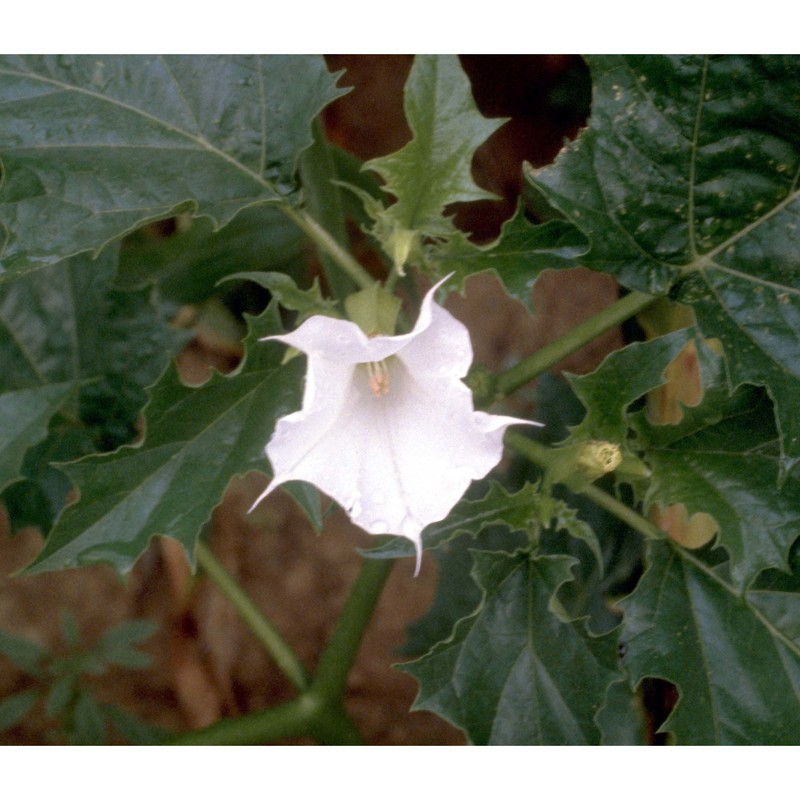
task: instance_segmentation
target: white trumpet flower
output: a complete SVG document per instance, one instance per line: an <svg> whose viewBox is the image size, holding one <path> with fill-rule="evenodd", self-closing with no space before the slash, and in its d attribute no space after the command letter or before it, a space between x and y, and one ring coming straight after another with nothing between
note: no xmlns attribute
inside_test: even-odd
<svg viewBox="0 0 800 800"><path fill-rule="evenodd" d="M321 316L311 317L292 333L266 338L295 347L307 355L307 370L302 409L278 420L274 434L265 448L275 475L253 508L279 485L296 479L310 483L340 503L354 523L372 534L399 534L414 542L419 570L422 531L428 524L443 519L464 494L472 480L484 477L501 459L504 429L513 424L539 424L474 410L471 392L462 381L472 361L472 348L466 327L432 299L438 284L425 295L414 330L404 335L369 337L353 322Z"/></svg>

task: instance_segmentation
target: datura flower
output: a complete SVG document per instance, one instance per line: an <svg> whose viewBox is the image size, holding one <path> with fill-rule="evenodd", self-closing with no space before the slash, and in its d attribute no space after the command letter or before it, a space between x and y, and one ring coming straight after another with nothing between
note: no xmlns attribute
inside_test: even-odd
<svg viewBox="0 0 800 800"><path fill-rule="evenodd" d="M462 381L472 361L472 348L466 327L432 299L438 284L425 295L415 327L408 334L368 336L353 322L321 316L310 317L295 332L265 338L291 346L307 354L307 373L301 410L280 418L265 451L275 472L272 480L250 510L278 486L293 479L309 482L340 503L354 523L372 534L398 534L414 542L418 571L422 550L421 533L428 524L443 519L463 495L472 480L484 477L501 459L504 429L513 424L538 424L474 410L471 392Z"/></svg>

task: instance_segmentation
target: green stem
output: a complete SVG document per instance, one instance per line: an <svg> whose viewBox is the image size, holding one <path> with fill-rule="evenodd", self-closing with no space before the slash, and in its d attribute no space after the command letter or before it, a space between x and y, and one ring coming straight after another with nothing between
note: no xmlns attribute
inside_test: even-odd
<svg viewBox="0 0 800 800"><path fill-rule="evenodd" d="M310 737L322 744L343 745L359 745L363 742L356 728L342 709L336 715L330 710L321 711L319 704L312 696L304 695L283 705L248 714L240 717L222 720L205 728L177 735L163 743L172 746L227 745L252 745L274 742L290 738Z"/></svg>
<svg viewBox="0 0 800 800"><path fill-rule="evenodd" d="M392 559L364 559L361 571L352 588L327 647L321 657L310 691L326 705L339 703L344 693L348 674L355 659L363 635L370 620L379 596L394 564Z"/></svg>
<svg viewBox="0 0 800 800"><path fill-rule="evenodd" d="M631 292L594 316L576 326L557 340L543 347L497 377L495 387L497 399L505 397L551 368L565 357L576 351L606 331L617 326L629 318L640 312L656 300L656 297L638 292Z"/></svg>
<svg viewBox="0 0 800 800"><path fill-rule="evenodd" d="M244 622L255 635L283 673L299 691L304 691L310 686L310 680L299 660L277 630L261 612L237 582L225 569L205 544L198 542L196 553L197 560L208 576L231 602Z"/></svg>
<svg viewBox="0 0 800 800"><path fill-rule="evenodd" d="M320 250L325 253L357 284L362 288L367 288L376 282L358 261L331 236L329 232L311 217L306 211L297 209L287 203L281 203L277 207L306 233Z"/></svg>
<svg viewBox="0 0 800 800"><path fill-rule="evenodd" d="M302 737L308 735L311 721L316 711L314 704L305 697L301 697L283 705L235 718L225 719L205 728L176 736L164 742L169 745L246 745L273 742L288 738Z"/></svg>
<svg viewBox="0 0 800 800"><path fill-rule="evenodd" d="M588 484L579 490L589 498L597 505L607 511L650 540L664 540L665 534L643 516L598 487L593 484ZM551 449L515 431L508 430L505 436L505 443L529 460L546 469L550 464L553 457Z"/></svg>
<svg viewBox="0 0 800 800"><path fill-rule="evenodd" d="M593 502L616 517L641 534L647 539L655 541L661 541L665 540L665 534L643 516L595 485L590 484L581 491Z"/></svg>
<svg viewBox="0 0 800 800"><path fill-rule="evenodd" d="M350 247L340 186L335 182L338 176L332 151L324 132L322 125L318 117L312 126L313 144L302 153L299 160L299 174L304 191L305 209L331 236L344 249ZM335 298L341 299L353 293L356 289L356 285L348 273L325 251L320 251L320 260L331 291Z"/></svg>
<svg viewBox="0 0 800 800"><path fill-rule="evenodd" d="M166 743L174 745L254 744L301 736L310 736L321 743L351 745L362 743L361 737L342 704L347 678L380 594L393 565L393 560L365 559L361 571L352 588L327 647L321 657L316 676L310 686L304 671L292 652L206 546L200 543L197 552L198 562L226 595L288 676L303 693L299 698L283 705L234 719L222 720L206 728L174 737ZM303 686L297 685L302 675Z"/></svg>

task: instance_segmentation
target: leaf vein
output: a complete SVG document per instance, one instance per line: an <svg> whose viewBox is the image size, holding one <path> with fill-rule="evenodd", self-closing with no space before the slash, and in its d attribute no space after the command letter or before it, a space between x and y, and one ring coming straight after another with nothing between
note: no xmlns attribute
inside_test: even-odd
<svg viewBox="0 0 800 800"><path fill-rule="evenodd" d="M194 143L211 154L221 159L246 175L253 180L260 186L274 191L274 187L267 181L232 156L217 148L202 136L197 136L174 125L154 115L147 111L91 90L31 72L26 73L16 70L0 69L0 76L4 75L39 81L59 88L66 92L74 92L85 95L94 99L123 109L139 116Z"/></svg>

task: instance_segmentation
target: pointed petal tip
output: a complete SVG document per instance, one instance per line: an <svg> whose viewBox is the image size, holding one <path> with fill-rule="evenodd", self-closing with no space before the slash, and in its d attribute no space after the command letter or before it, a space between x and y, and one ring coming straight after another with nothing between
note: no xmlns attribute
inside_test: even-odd
<svg viewBox="0 0 800 800"><path fill-rule="evenodd" d="M423 549L422 545L421 540L414 540L414 544L416 552L416 560L414 576L412 577L416 578L419 575L421 564Z"/></svg>
<svg viewBox="0 0 800 800"><path fill-rule="evenodd" d="M277 485L274 479L266 486L266 488L251 505L246 513L249 514L270 494Z"/></svg>

